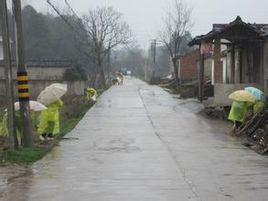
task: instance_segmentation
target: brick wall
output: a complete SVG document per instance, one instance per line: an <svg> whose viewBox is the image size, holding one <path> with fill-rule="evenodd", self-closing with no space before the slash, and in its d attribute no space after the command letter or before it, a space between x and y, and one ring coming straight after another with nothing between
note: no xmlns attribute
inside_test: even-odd
<svg viewBox="0 0 268 201"><path fill-rule="evenodd" d="M182 82L192 81L193 80L197 80L198 78L198 67L197 63L199 59L200 55L199 54L199 50L197 49L183 56L181 56L180 61L180 68L179 75Z"/></svg>
<svg viewBox="0 0 268 201"><path fill-rule="evenodd" d="M222 70L221 53L221 43L220 39L215 39L214 52L214 78L215 83L222 83Z"/></svg>

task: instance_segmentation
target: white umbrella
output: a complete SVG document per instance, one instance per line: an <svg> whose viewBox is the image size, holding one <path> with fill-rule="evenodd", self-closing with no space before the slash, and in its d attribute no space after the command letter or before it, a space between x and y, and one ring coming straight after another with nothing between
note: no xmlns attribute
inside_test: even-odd
<svg viewBox="0 0 268 201"><path fill-rule="evenodd" d="M37 111L41 111L47 109L47 107L41 103L36 101L30 101L30 110ZM18 111L20 107L19 106L19 102L15 102L14 106L16 111Z"/></svg>
<svg viewBox="0 0 268 201"><path fill-rule="evenodd" d="M45 88L39 95L37 99L40 102L47 106L51 103L60 99L67 91L67 86L66 84L56 83Z"/></svg>

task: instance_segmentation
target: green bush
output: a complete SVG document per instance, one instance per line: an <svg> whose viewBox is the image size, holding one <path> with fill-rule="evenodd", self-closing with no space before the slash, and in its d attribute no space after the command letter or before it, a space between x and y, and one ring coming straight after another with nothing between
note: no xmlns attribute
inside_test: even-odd
<svg viewBox="0 0 268 201"><path fill-rule="evenodd" d="M66 70L64 74L64 79L68 81L83 81L87 80L87 74L85 70L85 68L84 70L81 66L77 66L73 68L71 68Z"/></svg>

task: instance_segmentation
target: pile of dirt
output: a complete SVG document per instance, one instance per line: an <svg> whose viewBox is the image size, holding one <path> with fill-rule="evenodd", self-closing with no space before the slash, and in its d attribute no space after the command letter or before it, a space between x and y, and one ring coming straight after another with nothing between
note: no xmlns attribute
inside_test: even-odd
<svg viewBox="0 0 268 201"><path fill-rule="evenodd" d="M201 112L207 117L213 119L218 119L227 120L230 109L230 107L205 107L203 111Z"/></svg>

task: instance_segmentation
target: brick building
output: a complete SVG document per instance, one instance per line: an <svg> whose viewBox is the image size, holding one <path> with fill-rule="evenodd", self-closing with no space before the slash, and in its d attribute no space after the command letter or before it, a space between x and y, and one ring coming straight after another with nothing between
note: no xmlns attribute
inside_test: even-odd
<svg viewBox="0 0 268 201"><path fill-rule="evenodd" d="M212 68L212 83L214 86L214 106L227 106L231 104L231 100L227 97L230 93L238 89L242 89L246 86L252 86L257 87L262 90L268 95L268 24L245 23L239 16L233 21L228 24L213 24L213 29L207 34L195 37L190 43L190 45L198 45L201 51L202 49L202 45L208 43L212 44L212 61L213 59ZM200 85L201 96L204 89L202 84ZM201 66L199 72L204 71L203 66ZM205 78L203 77L200 82L201 84Z"/></svg>
<svg viewBox="0 0 268 201"><path fill-rule="evenodd" d="M181 84L182 84L196 80L198 80L198 68L197 64L199 60L200 54L199 55L199 50L197 49L180 57L179 62L179 72L178 70L179 76L178 74Z"/></svg>
<svg viewBox="0 0 268 201"><path fill-rule="evenodd" d="M197 50L193 50L193 51L181 56L179 60L179 76L181 83L182 84L191 82L199 80L199 71L200 57L200 53L199 49L195 49ZM210 56L212 55L209 55L205 57L204 66L204 76L205 80L213 80L213 58Z"/></svg>

